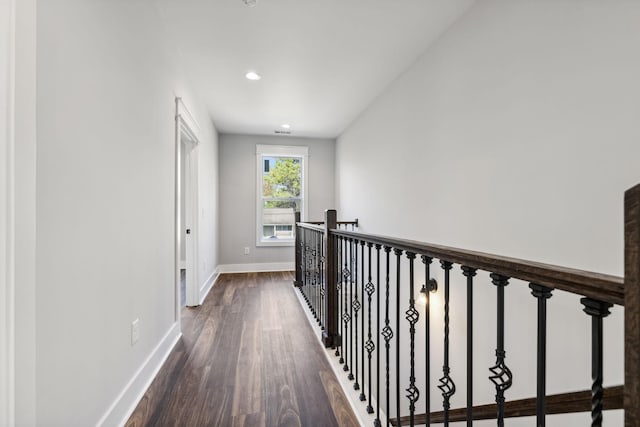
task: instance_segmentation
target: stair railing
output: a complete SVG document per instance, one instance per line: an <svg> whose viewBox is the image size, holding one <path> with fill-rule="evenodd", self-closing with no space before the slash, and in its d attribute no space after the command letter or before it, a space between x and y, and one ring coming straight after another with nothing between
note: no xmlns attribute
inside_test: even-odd
<svg viewBox="0 0 640 427"><path fill-rule="evenodd" d="M640 426L640 184L625 193L625 278L422 242L362 233L338 227L335 210L326 210L324 222L313 224L296 222L296 272L295 281L322 329L324 346L334 348L336 356L370 414L374 414L374 425L426 425L464 421L471 427L474 420L493 419L502 427L506 418L520 416L536 416L536 426L545 426L547 415L591 411L592 426L602 426L604 409L625 409L625 427ZM547 304L555 290L579 295L583 310L591 319L591 391L548 395L546 390L547 326ZM527 282L537 308L537 329L536 398L507 400L508 392L514 380L507 358L507 351L515 345L505 340L505 294L513 280ZM484 289L478 273L488 274L495 293L496 320L495 329L495 363L486 372L495 389L495 404L475 406L473 392L473 293ZM606 389L603 385L603 324L613 305L625 306L625 385ZM458 270L464 278L466 294L466 372L452 372L450 364L450 295L453 276ZM443 346L432 346L431 332L434 318L430 311L430 291L443 292L442 319L436 319L442 328ZM466 374L466 407L451 409L451 398L458 392L455 379ZM432 382L431 361L434 351L442 351L443 368L436 385ZM442 398L442 410L431 411L431 397L437 388ZM416 356L419 330L425 336L421 337L423 359ZM440 285L434 280L438 272L443 279ZM418 412L416 404L419 400L425 412Z"/></svg>

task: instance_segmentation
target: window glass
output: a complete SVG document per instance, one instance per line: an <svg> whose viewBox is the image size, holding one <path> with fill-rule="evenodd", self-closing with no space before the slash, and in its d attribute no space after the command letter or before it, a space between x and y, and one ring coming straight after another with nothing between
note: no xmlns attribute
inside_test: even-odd
<svg viewBox="0 0 640 427"><path fill-rule="evenodd" d="M306 155L306 147L280 147L258 146L258 172L259 176L258 201L258 235L257 241L258 245L273 245L292 244L294 240L295 211L304 212L304 166ZM291 148L291 152L287 153L287 148ZM278 153L269 153L270 149ZM300 151L304 148L304 153Z"/></svg>

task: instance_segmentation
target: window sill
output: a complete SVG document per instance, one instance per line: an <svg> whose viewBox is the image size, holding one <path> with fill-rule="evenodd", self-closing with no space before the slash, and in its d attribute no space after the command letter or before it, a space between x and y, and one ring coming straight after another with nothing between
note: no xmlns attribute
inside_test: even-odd
<svg viewBox="0 0 640 427"><path fill-rule="evenodd" d="M255 243L259 247L294 247L295 245L295 241L293 240L276 240L274 239L273 241L267 240L260 240Z"/></svg>

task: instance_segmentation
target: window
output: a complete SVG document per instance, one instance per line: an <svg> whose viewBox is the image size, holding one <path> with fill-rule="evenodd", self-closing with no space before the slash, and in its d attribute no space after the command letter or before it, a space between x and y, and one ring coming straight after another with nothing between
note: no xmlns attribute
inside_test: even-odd
<svg viewBox="0 0 640 427"><path fill-rule="evenodd" d="M257 246L290 246L294 244L294 237L295 211L301 211L301 218L306 219L306 164L308 156L308 147L257 145Z"/></svg>

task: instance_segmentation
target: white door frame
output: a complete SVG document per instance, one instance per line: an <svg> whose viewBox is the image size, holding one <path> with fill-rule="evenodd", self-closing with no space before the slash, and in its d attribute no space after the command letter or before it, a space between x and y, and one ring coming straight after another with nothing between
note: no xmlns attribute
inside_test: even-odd
<svg viewBox="0 0 640 427"><path fill-rule="evenodd" d="M15 197L15 81L14 77L15 63L15 0L0 0L0 172L0 222L0 425L15 425L15 419L15 274L15 224L14 219Z"/></svg>
<svg viewBox="0 0 640 427"><path fill-rule="evenodd" d="M198 244L198 211L198 162L199 126L180 97L176 97L175 155L175 273L176 295L176 320L179 321L181 308L180 299L180 239L185 236L186 280L186 306L196 306L200 304L198 278L199 267ZM184 164L188 166L185 176L185 212L184 225L186 229L190 229L190 234L186 235L180 226L181 213L180 204L182 196L181 191L181 147L184 143L187 158Z"/></svg>

